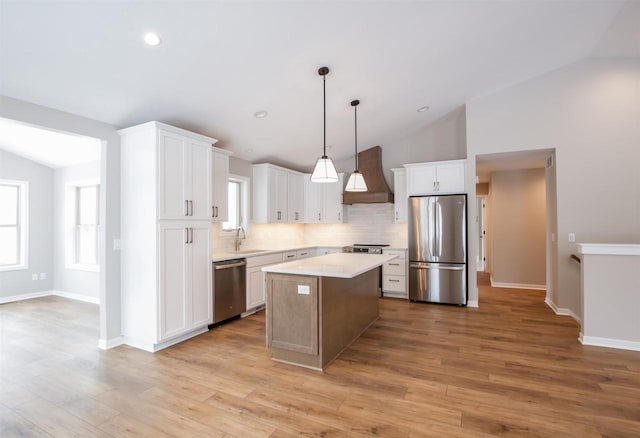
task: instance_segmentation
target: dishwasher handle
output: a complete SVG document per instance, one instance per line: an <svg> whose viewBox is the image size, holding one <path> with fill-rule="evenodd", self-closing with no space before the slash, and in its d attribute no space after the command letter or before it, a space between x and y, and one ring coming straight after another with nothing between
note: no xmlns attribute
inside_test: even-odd
<svg viewBox="0 0 640 438"><path fill-rule="evenodd" d="M233 268L237 267L246 266L246 262L245 260L234 263L220 264L214 264L214 268L217 272L217 270L221 270Z"/></svg>

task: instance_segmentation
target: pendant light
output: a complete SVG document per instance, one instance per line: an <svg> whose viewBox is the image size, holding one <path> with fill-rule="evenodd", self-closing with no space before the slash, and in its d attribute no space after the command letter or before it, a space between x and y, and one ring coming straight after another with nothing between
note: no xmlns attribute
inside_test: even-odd
<svg viewBox="0 0 640 438"><path fill-rule="evenodd" d="M324 144L322 157L317 160L311 178L311 182L322 183L331 183L336 182L339 180L337 172L333 162L331 158L327 157L326 152L326 76L329 72L329 67L321 67L317 73L323 77L323 116L324 114L323 123L324 127L323 146Z"/></svg>
<svg viewBox="0 0 640 438"><path fill-rule="evenodd" d="M350 105L354 107L355 142L355 169L349 178L346 186L345 191L352 192L365 192L368 190L363 175L359 172L358 167L358 161L357 138L357 107L360 103L359 100L353 100Z"/></svg>

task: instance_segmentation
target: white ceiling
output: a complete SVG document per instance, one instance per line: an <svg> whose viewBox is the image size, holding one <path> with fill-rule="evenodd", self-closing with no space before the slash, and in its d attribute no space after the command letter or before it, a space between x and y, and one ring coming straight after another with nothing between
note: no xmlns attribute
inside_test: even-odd
<svg viewBox="0 0 640 438"><path fill-rule="evenodd" d="M77 165L100 160L101 148L101 141L93 138L54 131L0 118L0 148L7 151L52 168L56 168Z"/></svg>
<svg viewBox="0 0 640 438"><path fill-rule="evenodd" d="M0 0L0 94L74 113L123 127L156 119L220 139L219 146L235 151L236 155L254 162L269 161L309 171L322 148L322 81L316 70L326 64L332 71L327 77L327 139L332 157L338 161L353 156L353 114L348 102L359 97L359 144L362 149L377 145L390 147L396 138L420 129L474 97L576 61L590 54L597 45L600 56L614 50L621 39L615 23L621 20L622 36L637 29L619 16L624 1L596 1L262 1L136 2ZM158 31L164 43L154 48L143 45L142 35L149 30ZM269 116L259 120L252 116L258 110L268 110ZM432 108L425 113L415 111L425 104ZM604 34L611 35L599 46Z"/></svg>

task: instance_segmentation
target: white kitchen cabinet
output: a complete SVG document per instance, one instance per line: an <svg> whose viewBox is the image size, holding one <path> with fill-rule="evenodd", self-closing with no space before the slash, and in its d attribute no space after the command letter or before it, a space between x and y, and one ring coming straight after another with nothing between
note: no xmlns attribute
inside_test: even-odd
<svg viewBox="0 0 640 438"><path fill-rule="evenodd" d="M158 224L159 266L160 271L158 300L159 324L157 341L160 342L189 332L196 328L206 326L212 322L211 263L210 258L211 228L207 221L167 221Z"/></svg>
<svg viewBox="0 0 640 438"><path fill-rule="evenodd" d="M211 158L212 146L217 140L157 122L151 122L118 131L121 137L121 279L122 333L126 344L149 351L156 351L206 331L212 320L211 291L211 189L212 171Z"/></svg>
<svg viewBox="0 0 640 438"><path fill-rule="evenodd" d="M408 196L413 196L439 194L464 193L465 189L465 160L456 160L439 162L404 164L407 171L407 186Z"/></svg>
<svg viewBox="0 0 640 438"><path fill-rule="evenodd" d="M266 266L283 262L283 253L272 254L252 257L247 257L246 278L246 314L254 313L256 309L265 304L265 285L264 274L261 269Z"/></svg>
<svg viewBox="0 0 640 438"><path fill-rule="evenodd" d="M382 288L383 296L388 297L402 298L407 299L408 295L407 283L408 273L407 254L406 250L388 249L384 249L382 254L397 255L398 257L384 264L382 268Z"/></svg>
<svg viewBox="0 0 640 438"><path fill-rule="evenodd" d="M223 222L228 220L228 191L229 169L229 157L230 153L221 149L213 148L211 160L212 178L212 205L210 213L213 222Z"/></svg>
<svg viewBox="0 0 640 438"><path fill-rule="evenodd" d="M259 223L301 223L303 219L304 197L302 174L294 171L270 164L259 164L253 166L253 221Z"/></svg>
<svg viewBox="0 0 640 438"><path fill-rule="evenodd" d="M392 170L394 177L394 223L407 223L408 217L408 206L407 185L406 168L395 168L390 170Z"/></svg>
<svg viewBox="0 0 640 438"><path fill-rule="evenodd" d="M287 198L288 222L293 223L304 223L304 209L305 205L304 190L304 178L303 174L291 172L287 172L287 190L288 194Z"/></svg>
<svg viewBox="0 0 640 438"><path fill-rule="evenodd" d="M342 248L340 247L317 247L315 251L315 255L320 256L329 254L338 253L342 252Z"/></svg>
<svg viewBox="0 0 640 438"><path fill-rule="evenodd" d="M342 202L342 197L344 185L343 180L345 174L339 173L339 182L333 183L315 183L311 182L309 173L304 175L305 223L341 223L345 222L345 208Z"/></svg>
<svg viewBox="0 0 640 438"><path fill-rule="evenodd" d="M158 129L157 133L158 141L158 163L159 167L158 178L159 189L158 193L159 201L158 219L174 220L187 219L187 220L208 218L210 214L211 184L209 166L211 151L211 143L199 140L192 137L163 129Z"/></svg>

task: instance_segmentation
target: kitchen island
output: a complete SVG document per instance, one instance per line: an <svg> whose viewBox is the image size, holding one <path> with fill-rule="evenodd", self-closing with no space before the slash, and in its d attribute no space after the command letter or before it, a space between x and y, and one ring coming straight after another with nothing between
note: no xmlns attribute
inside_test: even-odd
<svg viewBox="0 0 640 438"><path fill-rule="evenodd" d="M264 267L262 271L266 273L267 296L266 305L267 329L267 345L274 360L280 361L318 370L322 370L364 332L378 317L378 290L380 283L380 266L398 256L349 253L336 253Z"/></svg>

